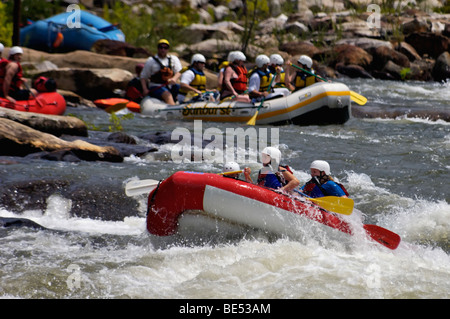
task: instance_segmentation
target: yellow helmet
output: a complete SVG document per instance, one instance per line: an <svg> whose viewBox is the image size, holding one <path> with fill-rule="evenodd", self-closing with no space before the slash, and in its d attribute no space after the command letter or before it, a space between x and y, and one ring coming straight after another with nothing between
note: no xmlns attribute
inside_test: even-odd
<svg viewBox="0 0 450 319"><path fill-rule="evenodd" d="M166 45L170 46L170 44L168 40L164 39L160 39L158 42L158 45L163 44L168 44Z"/></svg>

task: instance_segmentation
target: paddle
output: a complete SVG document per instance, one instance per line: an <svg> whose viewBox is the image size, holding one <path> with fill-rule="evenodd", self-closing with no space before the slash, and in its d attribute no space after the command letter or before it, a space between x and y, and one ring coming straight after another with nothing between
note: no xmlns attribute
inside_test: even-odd
<svg viewBox="0 0 450 319"><path fill-rule="evenodd" d="M155 188L156 188L159 183L159 181L157 180L149 179L146 179L142 180L134 180L127 183L125 187L125 191L126 195L130 197L135 196L142 194L149 193ZM218 175L228 175L241 173L244 171L240 170L238 171L234 171L228 172L218 173Z"/></svg>
<svg viewBox="0 0 450 319"><path fill-rule="evenodd" d="M25 87L30 93L34 98L39 106L40 107L42 108L43 106L39 100L38 100L36 95L34 93L29 87L27 83L24 81L23 83Z"/></svg>
<svg viewBox="0 0 450 319"><path fill-rule="evenodd" d="M351 198L332 196L326 196L318 198L312 198L295 189L293 190L306 198L306 199L315 203L326 210L345 215L351 215L353 211L354 206L354 202Z"/></svg>
<svg viewBox="0 0 450 319"><path fill-rule="evenodd" d="M150 193L154 188L156 188L159 182L158 180L147 179L145 180L136 180L128 182L125 187L125 191L126 195L130 197L146 193Z"/></svg>
<svg viewBox="0 0 450 319"><path fill-rule="evenodd" d="M128 102L119 102L119 103L112 105L104 109L108 113L113 113L121 110L126 108Z"/></svg>
<svg viewBox="0 0 450 319"><path fill-rule="evenodd" d="M259 111L263 104L265 100L265 95L262 99L260 104L254 115L247 123L247 125L255 125L257 116L259 112ZM272 84L276 76L274 74L273 76L268 87L267 92L269 92L272 86Z"/></svg>
<svg viewBox="0 0 450 319"><path fill-rule="evenodd" d="M365 105L367 101L367 98L353 91L350 91L350 96L352 100L353 101L358 104L361 105ZM294 64L290 63L290 65L306 73L326 82L330 82L329 81L319 76L300 67Z"/></svg>
<svg viewBox="0 0 450 319"><path fill-rule="evenodd" d="M393 250L397 248L401 240L401 238L398 234L376 225L365 224L364 226L363 226L366 232L372 239L385 246L388 248Z"/></svg>
<svg viewBox="0 0 450 319"><path fill-rule="evenodd" d="M326 197L314 198L306 198L306 199L315 203L325 209L334 212L345 215L351 215L353 211L354 205L354 201L349 198L333 196L324 196Z"/></svg>

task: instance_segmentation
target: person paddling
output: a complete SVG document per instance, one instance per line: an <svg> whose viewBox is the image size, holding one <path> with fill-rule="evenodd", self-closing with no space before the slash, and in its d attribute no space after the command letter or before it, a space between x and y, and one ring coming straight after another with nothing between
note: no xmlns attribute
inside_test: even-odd
<svg viewBox="0 0 450 319"><path fill-rule="evenodd" d="M262 161L263 165L262 169L258 173L257 185L275 189L286 192L289 192L295 189L300 184L297 178L293 175L292 171L288 165L281 165L281 153L278 148L272 147L266 147L262 152ZM252 181L250 175L251 171L249 167L244 173L251 183Z"/></svg>
<svg viewBox="0 0 450 319"><path fill-rule="evenodd" d="M310 197L315 198L327 196L348 197L348 192L342 184L335 182L331 175L329 163L325 161L321 160L316 160L311 163L310 168L312 178L303 186L301 187L302 193Z"/></svg>
<svg viewBox="0 0 450 319"><path fill-rule="evenodd" d="M313 64L312 60L309 56L303 55L297 61L302 69L308 71L308 73L298 69L289 61L286 63L290 66L287 69L287 73L285 79L285 84L288 89L293 92L297 91L313 84L317 82L324 82L320 79L318 77L314 76L315 72L312 68Z"/></svg>

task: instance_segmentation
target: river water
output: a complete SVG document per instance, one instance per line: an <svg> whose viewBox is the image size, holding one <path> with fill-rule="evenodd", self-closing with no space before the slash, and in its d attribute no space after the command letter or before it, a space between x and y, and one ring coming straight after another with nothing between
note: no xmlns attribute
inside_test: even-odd
<svg viewBox="0 0 450 319"><path fill-rule="evenodd" d="M48 229L40 230L25 227L0 229L0 298L190 298L194 299L219 298L289 299L312 298L450 298L450 193L448 185L450 164L450 122L401 117L393 119L351 119L343 125L301 127L289 125L277 127L284 162L290 165L301 182L307 181L310 161L323 158L331 164L332 174L345 184L355 202L354 218L384 227L400 235L402 239L400 246L394 251L356 235L345 244L325 236L304 236L295 240L216 221L185 219L180 226L183 236L159 237L148 234L145 229L146 199L144 195L129 199L124 193L124 184L133 179L162 179L179 170L221 172L221 164L210 162L171 161L172 151L178 144L158 146L159 150L144 157L129 157L122 163L88 162L71 163L39 160L3 162L0 166L2 183L32 180L67 180L77 186L72 193L83 191L88 201L82 208L83 214L73 215L75 203L68 192L56 191L39 204L21 196L16 199L28 208L21 212L0 207L0 217L27 217ZM347 80L348 87L370 99L366 107L450 110L450 84L364 80ZM123 119L121 123L126 133L136 136L143 133L159 131L170 132L178 128L194 131L194 123L156 120L137 115L132 119ZM108 132L109 114L101 110L78 107L67 110L101 130ZM247 160L255 172L258 168L257 149L242 150L237 144L235 153L247 152ZM202 123L202 129L215 128L225 133L227 128L237 129L239 125L227 123ZM199 228L203 231L192 235L192 228ZM267 131L272 133L275 127L266 126ZM254 127L260 136L265 133Z"/></svg>

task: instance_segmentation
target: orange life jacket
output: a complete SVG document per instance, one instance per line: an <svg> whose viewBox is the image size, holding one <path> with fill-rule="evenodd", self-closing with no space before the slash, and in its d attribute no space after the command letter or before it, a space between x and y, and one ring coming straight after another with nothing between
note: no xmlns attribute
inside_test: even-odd
<svg viewBox="0 0 450 319"><path fill-rule="evenodd" d="M239 77L230 80L231 83L233 87L238 94L244 93L247 89L247 74L248 72L245 66L242 67L231 64L226 67L232 67L238 76ZM227 89L225 84L223 84L223 89L225 90Z"/></svg>

